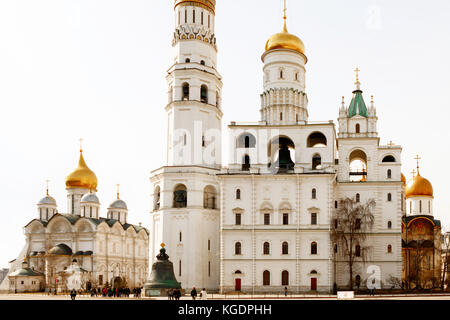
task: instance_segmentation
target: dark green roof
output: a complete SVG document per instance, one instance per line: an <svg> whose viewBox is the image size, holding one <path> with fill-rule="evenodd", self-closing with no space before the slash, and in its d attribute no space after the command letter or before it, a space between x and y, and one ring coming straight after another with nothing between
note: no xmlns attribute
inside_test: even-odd
<svg viewBox="0 0 450 320"><path fill-rule="evenodd" d="M348 110L348 117L351 118L357 115L364 116L362 117L367 117L367 108L364 101L361 90L355 90L353 93L353 97Z"/></svg>
<svg viewBox="0 0 450 320"><path fill-rule="evenodd" d="M9 277L22 276L45 276L44 274L37 271L35 271L30 268L22 268L10 274Z"/></svg>

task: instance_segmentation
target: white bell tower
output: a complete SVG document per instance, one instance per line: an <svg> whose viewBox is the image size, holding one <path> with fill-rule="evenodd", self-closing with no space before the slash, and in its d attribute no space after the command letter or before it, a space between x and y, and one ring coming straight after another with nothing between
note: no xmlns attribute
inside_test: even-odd
<svg viewBox="0 0 450 320"><path fill-rule="evenodd" d="M199 291L203 288L214 289L219 288L219 219L220 215L219 186L216 174L221 170L221 128L222 124L221 97L222 84L220 75L217 70L217 49L215 33L215 0L175 0L174 12L175 28L173 41L174 59L166 77L168 85L168 103L166 107L168 125L167 140L166 166L153 171L150 179L152 187L150 230L150 263L155 262L161 243L164 243L173 266L176 277L184 289L191 289L194 285Z"/></svg>

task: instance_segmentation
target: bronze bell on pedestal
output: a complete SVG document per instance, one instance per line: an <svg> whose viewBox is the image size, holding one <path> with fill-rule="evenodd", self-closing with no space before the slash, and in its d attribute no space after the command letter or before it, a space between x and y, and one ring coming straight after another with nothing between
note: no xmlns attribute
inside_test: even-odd
<svg viewBox="0 0 450 320"><path fill-rule="evenodd" d="M144 285L145 295L150 296L163 295L169 289L181 289L181 283L178 282L175 276L173 268L173 263L169 261L169 256L166 254L165 245L161 244L160 254L157 255L157 261L152 265L152 269L149 281Z"/></svg>
<svg viewBox="0 0 450 320"><path fill-rule="evenodd" d="M295 163L292 161L290 151L287 145L283 144L282 144L279 149L278 158L274 164L273 167L277 173L283 173L288 171L294 169Z"/></svg>

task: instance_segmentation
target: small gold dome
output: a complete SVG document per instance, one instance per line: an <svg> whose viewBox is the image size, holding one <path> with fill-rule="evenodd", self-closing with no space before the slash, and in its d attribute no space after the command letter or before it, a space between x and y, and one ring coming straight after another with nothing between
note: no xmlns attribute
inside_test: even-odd
<svg viewBox="0 0 450 320"><path fill-rule="evenodd" d="M424 178L418 173L414 178L409 181L406 187L406 191L405 194L406 198L408 198L416 196L426 196L433 197L433 189L432 185L428 180Z"/></svg>
<svg viewBox="0 0 450 320"><path fill-rule="evenodd" d="M285 21L283 31L280 33L275 34L270 37L266 43L265 50L267 52L274 49L286 49L293 50L301 54L305 54L305 47L303 42L296 36L292 34L288 33L286 25Z"/></svg>
<svg viewBox="0 0 450 320"><path fill-rule="evenodd" d="M66 177L66 188L79 188L88 189L96 191L98 181L96 176L94 172L90 170L86 164L81 150L80 151L80 157L79 161L78 166L73 172Z"/></svg>

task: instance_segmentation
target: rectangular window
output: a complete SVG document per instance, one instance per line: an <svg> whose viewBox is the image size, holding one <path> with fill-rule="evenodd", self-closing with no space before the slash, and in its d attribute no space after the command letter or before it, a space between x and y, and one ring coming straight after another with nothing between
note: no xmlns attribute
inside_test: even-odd
<svg viewBox="0 0 450 320"><path fill-rule="evenodd" d="M283 225L288 225L289 223L289 214L285 213L283 215Z"/></svg>
<svg viewBox="0 0 450 320"><path fill-rule="evenodd" d="M182 264L181 260L179 260L179 276L183 275L182 274L182 270L181 272L182 268L181 270Z"/></svg>
<svg viewBox="0 0 450 320"><path fill-rule="evenodd" d="M317 213L311 213L311 225L317 225Z"/></svg>
<svg viewBox="0 0 450 320"><path fill-rule="evenodd" d="M238 225L241 225L241 214L236 214L235 219L236 217L236 223L234 224Z"/></svg>
<svg viewBox="0 0 450 320"><path fill-rule="evenodd" d="M208 275L210 278L211 274L211 263L209 260L208 265Z"/></svg>
<svg viewBox="0 0 450 320"><path fill-rule="evenodd" d="M361 219L356 219L355 222L355 230L360 230L361 228Z"/></svg>
<svg viewBox="0 0 450 320"><path fill-rule="evenodd" d="M103 284L103 275L99 275L98 282L99 282L99 286L102 286Z"/></svg>
<svg viewBox="0 0 450 320"><path fill-rule="evenodd" d="M210 240L208 240L208 251L210 251Z"/></svg>
<svg viewBox="0 0 450 320"><path fill-rule="evenodd" d="M208 28L210 28L210 15L208 15Z"/></svg>
<svg viewBox="0 0 450 320"><path fill-rule="evenodd" d="M270 225L270 214L264 214L264 225Z"/></svg>

